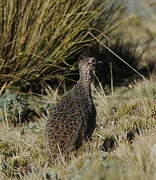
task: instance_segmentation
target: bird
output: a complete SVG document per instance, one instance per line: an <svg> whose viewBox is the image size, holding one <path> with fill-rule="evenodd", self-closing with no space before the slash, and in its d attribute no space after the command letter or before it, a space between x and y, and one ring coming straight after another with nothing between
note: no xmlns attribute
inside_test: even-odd
<svg viewBox="0 0 156 180"><path fill-rule="evenodd" d="M50 113L49 117L46 123L45 134L48 153L51 160L64 156L68 156L71 152L78 149L82 146L83 142L87 142L91 137L95 129L96 125L96 110L92 99L91 92L91 83L93 75L93 71L96 63L96 61L93 57L81 56L78 61L79 73L79 79L73 88L66 93L62 98L54 107Z"/></svg>

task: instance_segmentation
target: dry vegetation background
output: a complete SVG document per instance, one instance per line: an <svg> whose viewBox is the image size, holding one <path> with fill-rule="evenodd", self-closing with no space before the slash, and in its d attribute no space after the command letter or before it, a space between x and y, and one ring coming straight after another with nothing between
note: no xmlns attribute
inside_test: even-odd
<svg viewBox="0 0 156 180"><path fill-rule="evenodd" d="M111 1L79 0L29 0L16 0L12 1L0 0L0 129L0 180L12 179L31 180L87 180L91 179L96 180L156 180L156 95L155 66L156 28L155 22L156 20L156 3L154 0L146 1L139 1L135 0L123 1L117 0ZM94 81L92 88L93 99L97 110L97 126L95 131L91 140L75 153L71 153L71 162L65 162L63 160L58 164L54 165L48 164L48 158L46 154L44 138L44 131L46 120L49 111L57 101L61 98L62 94L74 84L78 78L77 63L77 57L81 54L91 53L96 57L97 61L102 61L101 65L96 68Z"/></svg>

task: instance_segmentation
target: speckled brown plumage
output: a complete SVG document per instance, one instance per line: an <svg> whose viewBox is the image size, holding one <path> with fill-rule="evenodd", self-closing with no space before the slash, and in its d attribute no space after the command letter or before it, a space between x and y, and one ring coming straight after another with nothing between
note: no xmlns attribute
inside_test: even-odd
<svg viewBox="0 0 156 180"><path fill-rule="evenodd" d="M79 61L79 70L80 78L76 85L70 90L54 108L50 115L49 120L48 118L45 131L46 135L46 139L49 153L52 159L61 155L67 155L72 151L79 148L84 140L88 140L91 136L95 128L96 122L96 112L95 107L93 103L91 95L90 86L95 59L94 58L82 57Z"/></svg>

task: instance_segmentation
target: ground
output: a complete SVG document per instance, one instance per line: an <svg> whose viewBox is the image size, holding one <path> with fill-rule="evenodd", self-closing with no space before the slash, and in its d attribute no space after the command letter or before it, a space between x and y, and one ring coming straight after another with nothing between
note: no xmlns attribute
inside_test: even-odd
<svg viewBox="0 0 156 180"><path fill-rule="evenodd" d="M140 180L147 179L152 180L156 179L156 175L155 171L156 165L156 138L155 134L156 130L156 82L151 79L139 82L128 87L118 88L114 89L112 93L105 95L106 90L99 88L95 88L92 84L92 92L97 111L97 126L91 141L83 145L81 149L71 154L71 161L67 162L63 160L58 164L54 165L48 164L48 159L46 152L44 137L44 131L46 120L45 118L39 118L37 121L15 127L9 127L7 123L3 123L0 134L0 171L1 179L23 179L21 180L50 179L87 180L91 179L96 180L104 179L111 180L115 179Z"/></svg>

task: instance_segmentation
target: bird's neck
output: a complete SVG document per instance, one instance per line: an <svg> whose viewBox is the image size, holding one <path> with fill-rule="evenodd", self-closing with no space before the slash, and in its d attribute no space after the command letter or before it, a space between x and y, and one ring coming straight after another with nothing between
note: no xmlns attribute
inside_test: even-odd
<svg viewBox="0 0 156 180"><path fill-rule="evenodd" d="M87 76L80 76L80 78L78 82L85 88L89 90L90 88L91 80L91 76L89 75L85 75Z"/></svg>
<svg viewBox="0 0 156 180"><path fill-rule="evenodd" d="M79 81L81 84L82 85L87 88L89 88L91 83L92 77L92 73L89 71L81 70L80 73L80 77Z"/></svg>
<svg viewBox="0 0 156 180"><path fill-rule="evenodd" d="M89 104L89 111L91 111L92 105L93 103L91 93L91 78L88 79L88 77L83 78L85 77L82 78L82 76L77 83L78 86L82 86L81 87L83 90L85 94L85 98L84 96L85 99L83 100L87 99L87 101Z"/></svg>
<svg viewBox="0 0 156 180"><path fill-rule="evenodd" d="M80 78L78 82L77 81L77 85L81 87L85 93L87 98L89 96L91 95L91 90L90 83L91 85L91 80L87 78Z"/></svg>

